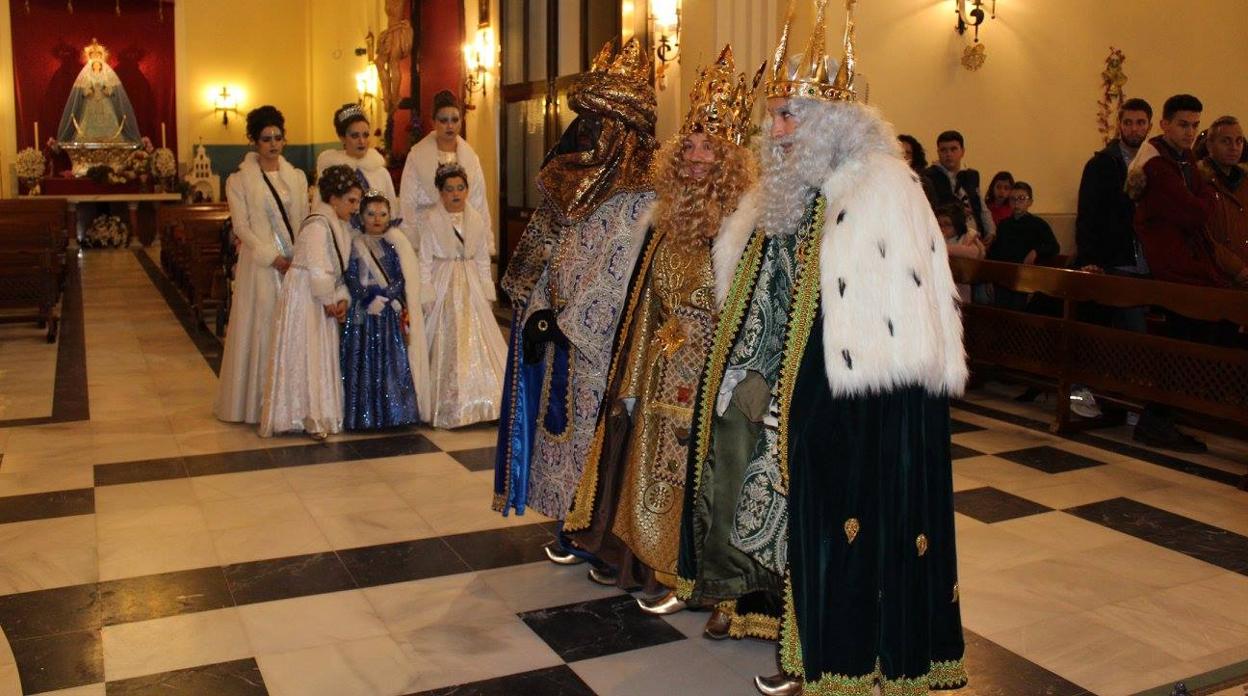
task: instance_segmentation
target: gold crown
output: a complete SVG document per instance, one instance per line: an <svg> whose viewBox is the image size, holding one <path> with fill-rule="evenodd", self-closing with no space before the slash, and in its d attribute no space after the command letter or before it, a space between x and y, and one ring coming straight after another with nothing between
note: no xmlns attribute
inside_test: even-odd
<svg viewBox="0 0 1248 696"><path fill-rule="evenodd" d="M592 113L621 120L636 129L652 133L655 124L657 104L651 77L648 53L643 50L637 39L633 38L624 44L617 53L613 51L613 41L607 42L593 60L589 71L578 76L569 88L568 105L578 114Z"/></svg>
<svg viewBox="0 0 1248 696"><path fill-rule="evenodd" d="M700 132L726 139L740 146L748 139L757 89L766 67L766 63L760 66L751 83L744 72L735 76L735 61L730 43L725 46L716 62L702 70L690 94L691 105L680 132L684 135Z"/></svg>
<svg viewBox="0 0 1248 696"><path fill-rule="evenodd" d="M623 45L618 54L614 54L613 47L614 41L608 41L593 60L589 72L593 74L606 74L639 81L649 81L649 68L648 55L643 51L638 40L634 37Z"/></svg>
<svg viewBox="0 0 1248 696"><path fill-rule="evenodd" d="M109 52L103 45L99 44L97 39L93 38L91 43L83 49L83 53L86 60L98 59L102 61L108 61Z"/></svg>
<svg viewBox="0 0 1248 696"><path fill-rule="evenodd" d="M773 61L766 91L768 97L818 99L828 101L857 101L856 76L854 6L857 0L846 0L846 24L844 38L844 56L834 77L829 80L829 66L836 64L826 53L826 0L816 0L816 15L814 28L804 54L791 65L788 54L790 34L794 18L796 0L790 0L784 27Z"/></svg>

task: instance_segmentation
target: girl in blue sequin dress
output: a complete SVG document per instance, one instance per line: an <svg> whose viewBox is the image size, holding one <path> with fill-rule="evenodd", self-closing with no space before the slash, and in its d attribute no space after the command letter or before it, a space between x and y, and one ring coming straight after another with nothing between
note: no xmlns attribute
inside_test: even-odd
<svg viewBox="0 0 1248 696"><path fill-rule="evenodd" d="M341 365L344 387L344 429L355 431L378 430L416 424L427 410L428 386L428 364L421 312L419 267L410 243L391 219L389 201L385 194L369 191L360 205L365 233L355 238L345 276L351 300L341 340Z"/></svg>

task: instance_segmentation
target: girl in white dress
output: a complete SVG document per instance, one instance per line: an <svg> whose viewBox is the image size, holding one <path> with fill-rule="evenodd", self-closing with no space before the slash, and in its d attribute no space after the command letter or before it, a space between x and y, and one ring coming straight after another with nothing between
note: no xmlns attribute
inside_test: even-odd
<svg viewBox="0 0 1248 696"><path fill-rule="evenodd" d="M247 135L256 151L247 154L236 172L227 179L226 189L234 235L240 242L234 289L214 412L219 419L227 422L258 423L273 331L273 313L282 278L288 269L294 250L294 232L308 214L307 178L302 171L293 167L282 155L285 142L284 117L274 106L261 106L247 115Z"/></svg>
<svg viewBox="0 0 1248 696"><path fill-rule="evenodd" d="M322 151L316 160L318 176L331 166L347 166L353 171L363 191L375 190L384 194L391 205L391 210L400 210L392 178L384 157L371 145L371 125L357 104L347 104L337 110L334 115L335 130L344 148Z"/></svg>
<svg viewBox="0 0 1248 696"><path fill-rule="evenodd" d="M469 205L470 191L467 173L456 165L440 168L435 179L440 193L439 205L426 209L419 220L417 245L423 269L421 275L426 284L421 293L425 308L425 332L430 352L429 366L434 405L428 421L437 428L453 428L498 418L499 414L507 349L491 306L495 298L487 239L490 235L477 211Z"/></svg>
<svg viewBox="0 0 1248 696"><path fill-rule="evenodd" d="M350 257L353 233L348 220L357 213L363 191L350 167L336 166L322 171L318 185L321 200L303 224L298 234L291 266L284 279L275 312L276 325L260 423L260 435L265 437L284 432L307 432L317 441L341 430L343 415L343 393L339 357L340 323L345 319L349 298L343 274Z"/></svg>
<svg viewBox="0 0 1248 696"><path fill-rule="evenodd" d="M477 212L487 233L487 243L490 253L494 253L494 238L491 217L486 197L485 180L478 156L470 145L460 136L462 118L460 106L450 91L443 90L434 96L433 103L434 129L411 148L406 160L401 181L402 214L405 221L405 230L411 238L417 234L413 227L426 210L438 206L440 195L435 179L439 167L457 163L466 173L468 186L468 205Z"/></svg>

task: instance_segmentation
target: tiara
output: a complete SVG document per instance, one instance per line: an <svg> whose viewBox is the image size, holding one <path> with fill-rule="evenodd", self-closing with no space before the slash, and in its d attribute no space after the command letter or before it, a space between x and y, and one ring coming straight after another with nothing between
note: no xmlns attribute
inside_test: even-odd
<svg viewBox="0 0 1248 696"><path fill-rule="evenodd" d="M375 189L369 189L363 194L363 198L376 198L389 199L382 191Z"/></svg>
<svg viewBox="0 0 1248 696"><path fill-rule="evenodd" d="M343 108L336 119L337 123L341 124L350 118L358 116L358 117L365 118L362 110L359 105L353 104Z"/></svg>

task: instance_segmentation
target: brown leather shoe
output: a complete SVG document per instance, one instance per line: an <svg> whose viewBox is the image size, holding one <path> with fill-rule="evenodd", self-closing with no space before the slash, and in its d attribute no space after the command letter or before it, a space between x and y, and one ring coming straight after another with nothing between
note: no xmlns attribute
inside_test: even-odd
<svg viewBox="0 0 1248 696"><path fill-rule="evenodd" d="M729 631L731 624L731 615L717 608L712 613L705 625L704 632L704 637L714 640L723 640L730 637Z"/></svg>
<svg viewBox="0 0 1248 696"><path fill-rule="evenodd" d="M797 696L802 693L803 685L801 681L781 673L773 676L756 676L754 680L756 689L765 696Z"/></svg>

